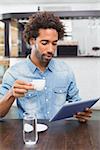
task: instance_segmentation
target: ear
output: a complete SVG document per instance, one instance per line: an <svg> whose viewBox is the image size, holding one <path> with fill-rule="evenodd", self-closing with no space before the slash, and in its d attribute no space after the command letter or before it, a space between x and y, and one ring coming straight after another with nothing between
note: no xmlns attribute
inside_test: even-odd
<svg viewBox="0 0 100 150"><path fill-rule="evenodd" d="M31 44L29 45L34 45L35 43L35 39L34 38L30 38L29 43Z"/></svg>

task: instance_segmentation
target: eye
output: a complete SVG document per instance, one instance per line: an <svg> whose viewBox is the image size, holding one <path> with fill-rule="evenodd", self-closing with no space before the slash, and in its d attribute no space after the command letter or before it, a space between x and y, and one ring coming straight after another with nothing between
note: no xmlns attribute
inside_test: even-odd
<svg viewBox="0 0 100 150"><path fill-rule="evenodd" d="M45 45L49 42L45 41L42 41L41 44L43 45Z"/></svg>
<svg viewBox="0 0 100 150"><path fill-rule="evenodd" d="M54 42L53 45L56 46L57 44L57 42Z"/></svg>

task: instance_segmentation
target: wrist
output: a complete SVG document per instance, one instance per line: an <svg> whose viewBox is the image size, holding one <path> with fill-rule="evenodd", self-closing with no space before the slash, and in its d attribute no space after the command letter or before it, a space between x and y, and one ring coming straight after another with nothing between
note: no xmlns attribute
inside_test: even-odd
<svg viewBox="0 0 100 150"><path fill-rule="evenodd" d="M13 101L15 100L15 97L13 96L13 92L12 88L8 91L7 96L8 101L9 99Z"/></svg>

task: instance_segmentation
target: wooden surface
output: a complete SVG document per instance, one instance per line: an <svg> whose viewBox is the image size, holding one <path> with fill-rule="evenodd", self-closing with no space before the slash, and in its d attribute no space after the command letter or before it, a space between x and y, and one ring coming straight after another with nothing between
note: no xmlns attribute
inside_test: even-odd
<svg viewBox="0 0 100 150"><path fill-rule="evenodd" d="M83 123L79 123L77 120L61 121L49 123L46 121L41 121L44 122L46 124L48 124L48 128L49 127L47 131L39 133L39 139L37 144L31 147L26 147L24 143L23 144L22 131L22 120L13 119L10 119L6 120L0 121L0 150L99 150L100 148L100 121L98 120L94 120L87 121L89 122L85 124Z"/></svg>

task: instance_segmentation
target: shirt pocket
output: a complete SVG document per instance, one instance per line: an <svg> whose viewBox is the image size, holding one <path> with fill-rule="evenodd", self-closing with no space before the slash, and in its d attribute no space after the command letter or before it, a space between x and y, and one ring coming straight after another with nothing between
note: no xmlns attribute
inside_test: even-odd
<svg viewBox="0 0 100 150"><path fill-rule="evenodd" d="M66 96L67 92L66 91L66 87L58 87L54 88L54 104L59 106L63 105L66 101Z"/></svg>
<svg viewBox="0 0 100 150"><path fill-rule="evenodd" d="M37 92L33 91L28 91L25 95L25 97L24 97L26 101L28 100L34 103L37 102L38 98L38 96Z"/></svg>
<svg viewBox="0 0 100 150"><path fill-rule="evenodd" d="M38 96L38 92L37 91L33 91L29 90L25 95L24 99L26 112L28 110L35 110L37 112L39 108L39 103Z"/></svg>

